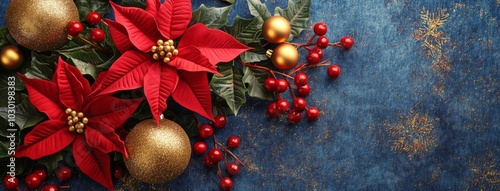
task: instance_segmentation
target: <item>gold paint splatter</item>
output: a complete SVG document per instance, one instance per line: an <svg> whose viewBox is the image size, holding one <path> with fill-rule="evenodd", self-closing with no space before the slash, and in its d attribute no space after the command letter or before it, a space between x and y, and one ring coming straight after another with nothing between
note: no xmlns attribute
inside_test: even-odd
<svg viewBox="0 0 500 191"><path fill-rule="evenodd" d="M467 190L474 189L478 189L482 191L487 190L500 190L500 169L497 165L495 161L495 157L492 151L490 149L485 155L474 158L469 160L470 170L474 173L474 178L469 182Z"/></svg>
<svg viewBox="0 0 500 191"><path fill-rule="evenodd" d="M400 121L395 125L388 125L387 130L393 138L393 141L391 146L391 150L396 151L400 153L405 153L410 160L416 155L422 157L432 148L437 146L437 142L434 132L433 134L434 126L434 122L439 119L429 119L428 114L421 115L413 110L410 110L409 115L400 117Z"/></svg>
<svg viewBox="0 0 500 191"><path fill-rule="evenodd" d="M146 189L141 183L141 182L134 178L129 175L125 175L119 180L118 184L117 188L118 187L117 191L126 191L124 190L133 191L142 190Z"/></svg>
<svg viewBox="0 0 500 191"><path fill-rule="evenodd" d="M416 42L421 42L421 45L429 59L433 59L433 68L435 72L445 72L450 70L450 67L448 63L448 58L445 51L444 52L443 47L449 43L450 39L441 28L443 28L446 21L449 17L449 14L446 9L442 9L435 12L431 13L424 7L420 13L421 23L422 26L414 32L413 37L418 41Z"/></svg>

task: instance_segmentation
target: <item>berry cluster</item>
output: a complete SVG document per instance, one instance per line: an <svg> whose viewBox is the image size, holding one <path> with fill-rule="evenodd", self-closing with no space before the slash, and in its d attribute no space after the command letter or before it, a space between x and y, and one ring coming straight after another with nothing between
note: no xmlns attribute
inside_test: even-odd
<svg viewBox="0 0 500 191"><path fill-rule="evenodd" d="M79 39L92 46L96 49L101 51L107 54L111 54L109 52L101 47L94 43L101 43L105 38L105 32L101 29L97 27L96 26L100 23L101 23L107 27L107 23L103 20L102 21L102 17L99 13L95 12L89 12L86 18L86 22L90 27L91 28L90 32L89 37L91 41L88 40L84 38L80 35L84 30L84 26L81 22L77 21L72 21L67 25L68 38L71 39L74 37Z"/></svg>
<svg viewBox="0 0 500 191"><path fill-rule="evenodd" d="M214 130L212 126L220 129L225 127L227 123L227 118L223 115L217 115L213 124L211 125L207 124L201 125L198 129L199 136L202 140L198 141L193 144L193 152L197 155L201 156L207 153L203 159L203 163L206 167L211 168L217 166L217 172L220 179L219 185L222 190L226 191L231 190L233 186L233 180L229 176L235 176L239 173L240 166L244 166L244 164L240 161L238 157L231 152L231 149L235 149L238 148L241 142L240 138L237 136L231 136L227 139L227 143L225 144L218 142L214 134ZM213 136L214 142L214 147L209 150L208 145L203 141ZM226 167L226 171L228 176L223 177L220 165L221 161ZM228 154L235 160L232 162L228 162Z"/></svg>
<svg viewBox="0 0 500 191"><path fill-rule="evenodd" d="M287 114L287 118L290 123L297 123L301 121L302 117L302 112L305 111L306 120L313 121L319 119L319 110L315 107L308 107L305 98L309 93L311 88L308 82L308 75L300 71L305 69L322 66L329 66L327 70L327 74L330 78L335 79L340 75L341 71L339 66L335 64L331 65L327 63L329 60L322 60L324 55L324 49L330 46L340 47L346 50L351 49L354 44L354 39L349 36L344 36L339 42L333 43L329 43L329 39L325 35L328 29L326 24L322 22L314 24L314 35L310 38L308 42L304 44L290 43L298 48L305 48L308 52L306 59L307 63L299 65L292 69L289 73L285 73L273 70L266 67L255 65L257 64L241 63L245 66L268 71L270 75L264 82L263 87L269 92L276 93L278 100L269 104L266 111L267 115L272 118L276 118L283 114ZM290 93L293 100L292 104L280 95L288 90L290 88ZM294 89L287 79L293 80L296 90L297 95L291 90ZM277 78L276 74L280 74L284 78ZM317 36L315 44L313 41Z"/></svg>
<svg viewBox="0 0 500 191"><path fill-rule="evenodd" d="M51 184L44 185L44 182L47 178L47 173L45 169L40 168L36 168L33 172L25 177L25 187L31 190L35 189L45 191L57 191L61 188L62 189L69 188L69 186L58 186ZM6 175L3 181L4 188L7 190L14 190L18 191L20 190L18 186L19 184L17 177L13 177L9 175ZM70 179L72 175L72 171L69 167L63 166L58 168L56 172L57 177L60 182L64 182Z"/></svg>

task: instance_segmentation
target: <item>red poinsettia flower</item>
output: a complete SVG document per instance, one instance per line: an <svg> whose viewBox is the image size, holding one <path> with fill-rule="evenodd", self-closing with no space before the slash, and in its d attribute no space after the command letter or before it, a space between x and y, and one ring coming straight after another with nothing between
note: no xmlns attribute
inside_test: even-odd
<svg viewBox="0 0 500 191"><path fill-rule="evenodd" d="M25 84L28 91L30 100L35 107L48 116L49 120L41 123L34 127L25 137L23 144L15 152L15 157L26 157L36 160L42 157L54 154L62 150L71 144L71 148L75 162L81 171L110 190L114 188L111 178L109 152L117 151L127 156L124 143L115 132L128 118L136 110L142 99L124 100L109 96L101 96L97 98L88 96L95 86L91 87L87 81L76 67L69 65L59 58L52 81L37 79L29 79L19 74ZM102 74L95 84L99 84Z"/></svg>
<svg viewBox="0 0 500 191"><path fill-rule="evenodd" d="M116 21L107 20L112 38L122 55L111 67L96 93L100 95L106 95L117 91L134 89L144 87L144 92L154 117L158 122L160 114L167 108L166 99L170 96L181 105L213 121L210 89L206 72L217 73L216 63L229 61L250 48L238 42L238 41L223 31L211 29L202 24L196 24L187 28L192 16L190 0L165 0L163 4L158 0L146 0L146 10L133 7L123 7L110 2L114 11ZM177 46L173 42L181 37Z"/></svg>

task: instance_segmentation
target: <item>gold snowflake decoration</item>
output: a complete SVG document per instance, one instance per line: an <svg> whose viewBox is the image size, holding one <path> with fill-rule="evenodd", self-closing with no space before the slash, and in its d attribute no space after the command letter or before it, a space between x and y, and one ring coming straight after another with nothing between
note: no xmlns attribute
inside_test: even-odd
<svg viewBox="0 0 500 191"><path fill-rule="evenodd" d="M494 160L495 158L492 151L488 151L485 155L473 159L469 161L470 169L474 174L474 178L469 182L467 190L476 190L478 189L482 191L491 190L500 190L500 173L499 168Z"/></svg>
<svg viewBox="0 0 500 191"><path fill-rule="evenodd" d="M433 59L433 67L435 71L448 71L450 68L448 64L448 58L443 50L443 46L450 42L450 38L446 36L445 32L441 30L444 26L446 21L449 17L449 14L446 9L442 9L432 13L427 9L423 8L420 14L421 22L421 27L414 32L414 37L418 42L422 42L421 46L425 50L428 57Z"/></svg>
<svg viewBox="0 0 500 191"><path fill-rule="evenodd" d="M393 138L393 141L391 146L391 150L396 151L400 153L405 153L410 160L416 155L422 157L432 148L437 146L437 142L434 132L433 134L434 127L434 123L438 119L429 119L428 114L421 115L413 110L410 110L409 115L400 117L400 121L395 125L388 126L387 130Z"/></svg>

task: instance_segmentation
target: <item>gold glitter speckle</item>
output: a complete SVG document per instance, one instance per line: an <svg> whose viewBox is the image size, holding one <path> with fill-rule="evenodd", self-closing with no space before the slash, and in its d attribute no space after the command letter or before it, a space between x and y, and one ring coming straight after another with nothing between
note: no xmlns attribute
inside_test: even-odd
<svg viewBox="0 0 500 191"><path fill-rule="evenodd" d="M478 189L482 191L489 190L500 190L500 170L495 161L495 157L492 151L490 149L485 155L474 158L469 161L470 169L474 173L474 178L469 182L467 190L474 189Z"/></svg>

